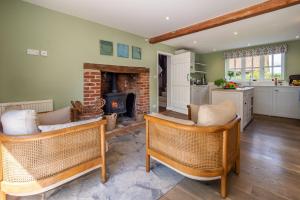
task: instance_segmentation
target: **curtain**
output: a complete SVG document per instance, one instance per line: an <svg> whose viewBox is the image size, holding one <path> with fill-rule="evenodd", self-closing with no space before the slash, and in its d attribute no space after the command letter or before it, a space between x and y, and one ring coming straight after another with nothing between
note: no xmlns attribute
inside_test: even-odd
<svg viewBox="0 0 300 200"><path fill-rule="evenodd" d="M245 57L262 55L277 54L282 53L286 53L288 48L287 45L288 44L282 44L278 45L272 45L260 47L250 48L233 50L224 52L224 55L225 59L236 58L241 57Z"/></svg>

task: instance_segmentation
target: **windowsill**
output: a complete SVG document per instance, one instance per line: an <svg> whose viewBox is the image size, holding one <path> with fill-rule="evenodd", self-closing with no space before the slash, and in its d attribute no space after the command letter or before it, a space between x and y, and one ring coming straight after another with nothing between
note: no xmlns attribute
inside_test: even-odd
<svg viewBox="0 0 300 200"><path fill-rule="evenodd" d="M274 81L251 81L251 85L249 83L249 81L231 80L238 83L242 85L243 86L271 86L275 86L275 85ZM283 80L282 86L287 86L289 85L288 82L284 81Z"/></svg>

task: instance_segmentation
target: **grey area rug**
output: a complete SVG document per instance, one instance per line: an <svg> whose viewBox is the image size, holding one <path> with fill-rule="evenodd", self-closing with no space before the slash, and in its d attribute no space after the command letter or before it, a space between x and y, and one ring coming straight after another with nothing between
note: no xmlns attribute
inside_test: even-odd
<svg viewBox="0 0 300 200"><path fill-rule="evenodd" d="M152 161L150 174L145 172L145 134L144 129L138 129L130 134L114 138L109 142L110 148L107 154L107 163L109 179L104 185L100 181L100 173L98 169L86 175L49 192L45 194L46 199L51 200L153 200L158 199L184 178L182 176L170 169L156 162ZM41 199L41 195L37 195L35 196L19 198L22 200L32 200ZM10 197L9 200L14 198Z"/></svg>

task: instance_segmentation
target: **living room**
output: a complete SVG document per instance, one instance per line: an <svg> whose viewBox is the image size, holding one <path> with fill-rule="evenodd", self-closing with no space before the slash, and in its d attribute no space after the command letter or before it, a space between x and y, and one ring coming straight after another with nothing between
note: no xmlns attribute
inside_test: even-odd
<svg viewBox="0 0 300 200"><path fill-rule="evenodd" d="M299 199L300 193L299 147L300 119L300 1L296 0L198 1L104 1L2 0L0 4L1 37L0 82L1 199L163 199Z"/></svg>

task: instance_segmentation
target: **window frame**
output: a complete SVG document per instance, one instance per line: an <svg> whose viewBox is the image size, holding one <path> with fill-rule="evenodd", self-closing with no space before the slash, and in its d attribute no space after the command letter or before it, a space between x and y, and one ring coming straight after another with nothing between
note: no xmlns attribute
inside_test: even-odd
<svg viewBox="0 0 300 200"><path fill-rule="evenodd" d="M285 53L276 53L274 54L259 55L259 59L260 59L259 63L260 67L254 67L254 64L253 64L255 56L250 56L234 58L229 58L225 59L225 77L228 81L229 79L228 75L228 71L234 71L236 74L236 69L240 69L236 67L236 59L241 59L241 75L241 79L236 79L236 76L229 80L232 81L240 82L253 80L260 81L271 81L275 78L274 75L274 68L279 67L281 67L281 75L280 80L284 80L285 76ZM251 79L246 79L246 59L247 57L251 57ZM278 54L281 54L281 65L274 65L274 56ZM272 69L272 72L271 79L265 79L265 68L269 68L268 67ZM272 62L269 66L265 66L265 56L269 56L271 55L272 57ZM259 79L254 79L253 76L254 69L256 69L259 68ZM229 69L229 65L230 59L234 59L234 68Z"/></svg>

